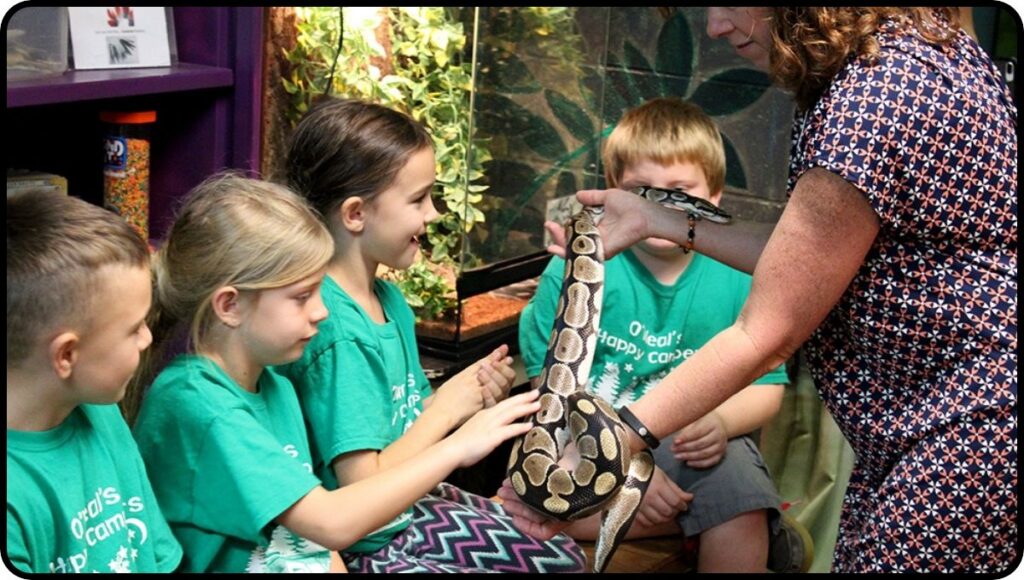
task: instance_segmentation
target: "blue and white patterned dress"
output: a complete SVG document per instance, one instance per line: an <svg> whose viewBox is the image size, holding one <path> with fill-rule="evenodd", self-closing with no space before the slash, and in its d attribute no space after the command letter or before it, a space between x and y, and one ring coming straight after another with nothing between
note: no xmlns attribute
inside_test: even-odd
<svg viewBox="0 0 1024 580"><path fill-rule="evenodd" d="M1017 114L1010 93L991 61L962 30L951 44L940 48L916 37L913 28L889 23L877 33L882 52L875 63L852 57L812 108L796 116L788 190L807 169L820 166L846 179L863 192L880 220L881 229L864 263L843 296L805 346L809 365L823 400L858 456L843 508L833 567L835 571L1005 571L1017 559L1017 538Z"/></svg>

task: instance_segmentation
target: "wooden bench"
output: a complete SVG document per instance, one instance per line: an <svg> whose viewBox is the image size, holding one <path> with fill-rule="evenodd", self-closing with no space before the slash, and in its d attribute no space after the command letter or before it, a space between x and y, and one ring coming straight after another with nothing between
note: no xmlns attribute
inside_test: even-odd
<svg viewBox="0 0 1024 580"><path fill-rule="evenodd" d="M625 540L618 548L605 569L605 573L677 573L694 572L696 568L696 553L681 536L667 536L662 537ZM577 541L587 556L589 565L593 564L594 542Z"/></svg>

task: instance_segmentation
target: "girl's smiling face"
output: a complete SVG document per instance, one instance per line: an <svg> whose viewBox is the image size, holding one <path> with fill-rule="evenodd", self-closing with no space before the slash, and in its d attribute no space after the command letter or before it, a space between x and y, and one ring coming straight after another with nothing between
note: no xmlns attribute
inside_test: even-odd
<svg viewBox="0 0 1024 580"><path fill-rule="evenodd" d="M420 246L420 239L426 232L426 224L440 217L433 203L431 194L435 181L435 156L432 148L426 147L413 154L388 188L372 199L367 206L366 248L373 260L394 269L405 269L412 265Z"/></svg>

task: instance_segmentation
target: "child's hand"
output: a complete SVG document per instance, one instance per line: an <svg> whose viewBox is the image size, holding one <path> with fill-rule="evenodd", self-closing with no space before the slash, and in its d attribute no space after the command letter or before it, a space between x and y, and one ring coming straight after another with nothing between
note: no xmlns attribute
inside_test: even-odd
<svg viewBox="0 0 1024 580"><path fill-rule="evenodd" d="M728 439L724 422L719 414L713 411L682 429L673 441L672 448L675 457L693 468L706 468L717 464L725 455Z"/></svg>
<svg viewBox="0 0 1024 580"><path fill-rule="evenodd" d="M467 467L478 462L506 440L526 433L531 427L531 422L517 422L517 420L537 412L540 408L540 403L536 400L539 394L537 390L530 390L505 400L488 409L482 410L471 417L456 431L447 437L448 441L458 449L460 456L459 467Z"/></svg>
<svg viewBox="0 0 1024 580"><path fill-rule="evenodd" d="M436 407L451 417L454 426L460 425L485 406L485 393L490 393L481 384L477 375L481 372L479 360L453 376L442 384L436 391L434 395L434 400L430 405L432 410Z"/></svg>
<svg viewBox="0 0 1024 580"><path fill-rule="evenodd" d="M502 344L489 355L478 362L479 366L477 377L483 391L484 408L489 408L507 397L515 378L515 372L512 366L513 359L507 355L509 346Z"/></svg>
<svg viewBox="0 0 1024 580"><path fill-rule="evenodd" d="M452 377L438 388L431 406L437 405L452 417L455 425L460 425L479 410L492 407L498 402L506 398L516 374L511 366L513 360L507 356L508 346L503 344L481 360L475 362Z"/></svg>
<svg viewBox="0 0 1024 580"><path fill-rule="evenodd" d="M569 471L575 470L579 463L581 458L579 451L574 439L570 439L566 444L561 457L557 462L557 465Z"/></svg>
<svg viewBox="0 0 1024 580"><path fill-rule="evenodd" d="M636 520L641 526L650 527L672 520L681 511L685 511L693 498L692 494L683 490L673 481L668 477L662 469L656 467L649 487L643 498Z"/></svg>
<svg viewBox="0 0 1024 580"><path fill-rule="evenodd" d="M524 533L541 541L547 541L570 526L572 522L564 522L552 519L534 510L522 502L511 486L510 480L506 478L497 493L502 502L502 507L513 519L513 524Z"/></svg>

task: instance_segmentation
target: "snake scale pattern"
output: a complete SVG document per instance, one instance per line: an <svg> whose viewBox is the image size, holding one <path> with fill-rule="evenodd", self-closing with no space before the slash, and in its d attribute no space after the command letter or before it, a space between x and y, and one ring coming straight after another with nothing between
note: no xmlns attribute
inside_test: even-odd
<svg viewBox="0 0 1024 580"><path fill-rule="evenodd" d="M567 226L566 265L558 306L539 384L541 408L530 420L532 428L513 443L507 471L513 488L525 504L555 520L574 521L603 511L593 566L595 573L604 570L635 517L654 472L654 458L648 449L631 454L626 429L613 408L602 399L586 392L598 336L604 281L604 250L597 226L603 214L603 206L587 206L573 217ZM731 216L704 200L672 190L643 187L634 191L654 202L720 223L727 223ZM579 463L571 471L557 464L570 441L574 441L579 454Z"/></svg>

